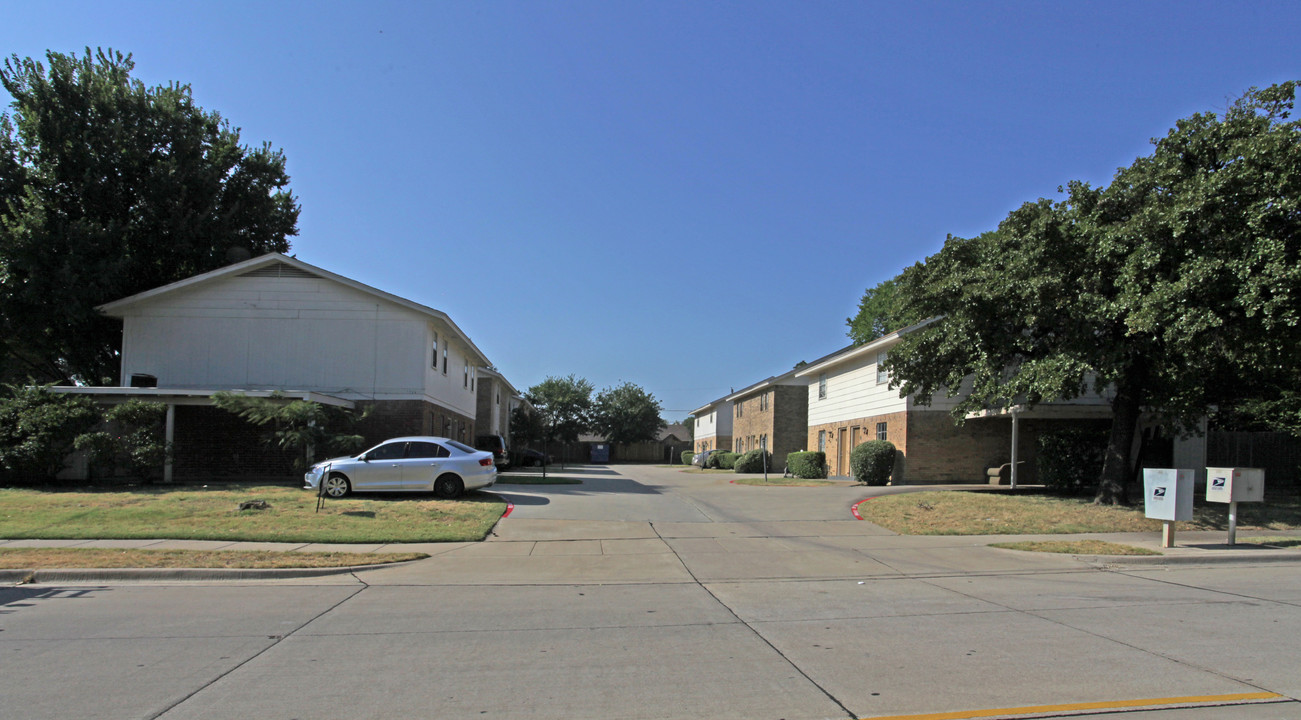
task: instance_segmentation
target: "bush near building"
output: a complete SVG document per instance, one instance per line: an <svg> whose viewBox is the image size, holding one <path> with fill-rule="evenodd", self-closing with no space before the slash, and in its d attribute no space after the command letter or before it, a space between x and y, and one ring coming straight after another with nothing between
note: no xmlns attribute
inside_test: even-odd
<svg viewBox="0 0 1301 720"><path fill-rule="evenodd" d="M792 452L787 455L787 469L795 477L805 479L822 479L827 477L826 453L819 451L809 451L805 452Z"/></svg>
<svg viewBox="0 0 1301 720"><path fill-rule="evenodd" d="M755 449L747 452L741 455L736 459L734 467L734 472L741 473L760 473L765 471L765 466L771 471L771 456L766 450L760 449Z"/></svg>
<svg viewBox="0 0 1301 720"><path fill-rule="evenodd" d="M883 486L888 483L893 469L896 453L895 445L885 440L872 440L859 445L852 450L850 456L850 466L851 474L857 481L869 485Z"/></svg>

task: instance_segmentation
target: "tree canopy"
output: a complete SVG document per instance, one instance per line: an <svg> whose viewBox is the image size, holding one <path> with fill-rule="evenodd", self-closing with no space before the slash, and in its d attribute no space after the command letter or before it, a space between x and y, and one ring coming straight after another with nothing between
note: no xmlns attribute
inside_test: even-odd
<svg viewBox="0 0 1301 720"><path fill-rule="evenodd" d="M618 386L604 389L597 395L592 415L592 431L604 436L610 443L632 443L656 440L660 431L667 427L661 416L662 406L652 395L633 383L625 382Z"/></svg>
<svg viewBox="0 0 1301 720"><path fill-rule="evenodd" d="M899 297L900 277L894 277L866 290L860 302L857 314L853 317L846 320L849 329L848 334L854 344L861 345L924 319L907 315L908 307L902 303Z"/></svg>
<svg viewBox="0 0 1301 720"><path fill-rule="evenodd" d="M904 337L886 359L893 383L924 404L939 392L962 398L952 414L959 420L972 410L1073 398L1093 389L1110 393L1114 420L1096 498L1103 503L1122 502L1131 466L1130 450L1141 410L1159 413L1175 427L1189 427L1213 405L1254 382L1284 375L1301 347L1301 129L1290 117L1295 99L1295 82L1247 92L1223 114L1201 113L1179 121L1164 138L1154 140L1154 152L1121 169L1104 189L1072 182L1061 201L1041 199L1014 210L995 230L971 239L950 237L941 252L906 270L898 279L899 310L907 317L942 319Z"/></svg>
<svg viewBox="0 0 1301 720"><path fill-rule="evenodd" d="M96 306L225 265L232 252L245 256L289 249L288 237L295 235L299 206L289 190L284 155L266 144L254 149L240 144L239 128L194 104L188 84L148 87L130 76L135 64L129 54L88 48L84 57L48 52L45 63L13 55L0 69L0 82L12 98L11 113L0 115L0 374L14 379L98 383L117 375L121 325L98 315Z"/></svg>
<svg viewBox="0 0 1301 720"><path fill-rule="evenodd" d="M571 375L564 377L548 376L543 382L529 388L525 394L541 422L545 439L569 443L576 442L579 435L589 429L591 420L593 386L588 380Z"/></svg>

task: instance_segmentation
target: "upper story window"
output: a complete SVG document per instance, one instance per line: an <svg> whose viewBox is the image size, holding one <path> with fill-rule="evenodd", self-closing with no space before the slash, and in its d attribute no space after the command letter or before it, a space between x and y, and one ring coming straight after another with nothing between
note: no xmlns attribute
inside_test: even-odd
<svg viewBox="0 0 1301 720"><path fill-rule="evenodd" d="M766 411L770 409L770 393L766 392L760 396L760 411Z"/></svg>
<svg viewBox="0 0 1301 720"><path fill-rule="evenodd" d="M888 352L882 351L877 354L877 384L884 384L889 382L889 375L884 366Z"/></svg>
<svg viewBox="0 0 1301 720"><path fill-rule="evenodd" d="M431 368L437 370L438 366L439 338L437 332L434 331L432 341L432 351Z"/></svg>
<svg viewBox="0 0 1301 720"><path fill-rule="evenodd" d="M469 388L470 384L470 373L469 366L468 362L463 364L463 387Z"/></svg>
<svg viewBox="0 0 1301 720"><path fill-rule="evenodd" d="M826 373L820 373L818 381L818 399L825 399L827 396L827 380Z"/></svg>
<svg viewBox="0 0 1301 720"><path fill-rule="evenodd" d="M446 345L444 345L442 353L443 360L442 371L444 375L448 375L448 349Z"/></svg>
<svg viewBox="0 0 1301 720"><path fill-rule="evenodd" d="M737 418L743 417L743 402L737 402L735 408L735 414Z"/></svg>

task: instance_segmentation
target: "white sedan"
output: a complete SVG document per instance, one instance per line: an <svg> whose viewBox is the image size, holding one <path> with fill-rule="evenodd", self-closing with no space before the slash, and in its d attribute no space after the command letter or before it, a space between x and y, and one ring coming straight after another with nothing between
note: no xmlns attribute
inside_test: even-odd
<svg viewBox="0 0 1301 720"><path fill-rule="evenodd" d="M317 490L327 497L338 498L353 492L432 492L443 498L454 498L466 491L489 487L496 482L497 472L491 453L477 450L454 440L441 437L414 436L390 439L355 456L335 458L314 464L305 475L305 489Z"/></svg>

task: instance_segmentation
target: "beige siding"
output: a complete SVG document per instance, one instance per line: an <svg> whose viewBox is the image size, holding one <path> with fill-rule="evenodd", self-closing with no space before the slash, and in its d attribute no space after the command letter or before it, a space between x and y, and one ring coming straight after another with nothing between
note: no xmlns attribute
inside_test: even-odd
<svg viewBox="0 0 1301 720"><path fill-rule="evenodd" d="M888 383L877 383L876 354L828 368L826 372L826 398L819 398L819 374L810 375L808 423L812 426L844 422L858 418L901 412L906 409L906 401L899 397L898 389L891 389Z"/></svg>

